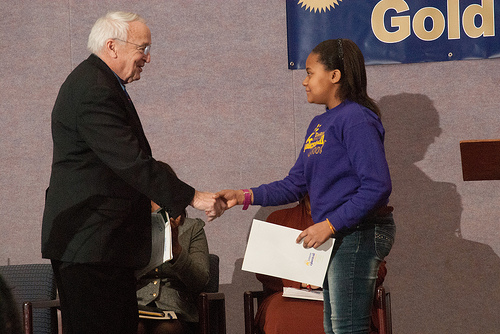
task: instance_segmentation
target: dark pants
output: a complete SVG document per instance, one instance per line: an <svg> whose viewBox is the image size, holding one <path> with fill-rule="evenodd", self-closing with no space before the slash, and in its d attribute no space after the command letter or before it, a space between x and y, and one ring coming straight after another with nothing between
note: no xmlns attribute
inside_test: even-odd
<svg viewBox="0 0 500 334"><path fill-rule="evenodd" d="M133 269L91 264L68 263L52 260L52 266L55 274L61 305L61 309L64 334L137 334L138 314L136 292L136 281Z"/></svg>

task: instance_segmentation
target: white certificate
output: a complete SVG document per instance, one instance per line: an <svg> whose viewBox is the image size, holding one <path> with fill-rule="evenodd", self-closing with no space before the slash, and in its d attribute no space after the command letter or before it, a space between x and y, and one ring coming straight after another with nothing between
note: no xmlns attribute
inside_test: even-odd
<svg viewBox="0 0 500 334"><path fill-rule="evenodd" d="M296 239L301 232L300 230L290 228L254 219L252 225L242 266L242 270L273 276L322 287L330 259L334 243L334 239L331 238L322 245L316 249L312 248L304 248L302 242L297 244Z"/></svg>
<svg viewBox="0 0 500 334"><path fill-rule="evenodd" d="M136 271L134 275L138 278L165 262L171 260L173 256L172 251L171 228L168 214L161 208L151 213L152 233L152 245L151 258L149 264L143 268Z"/></svg>

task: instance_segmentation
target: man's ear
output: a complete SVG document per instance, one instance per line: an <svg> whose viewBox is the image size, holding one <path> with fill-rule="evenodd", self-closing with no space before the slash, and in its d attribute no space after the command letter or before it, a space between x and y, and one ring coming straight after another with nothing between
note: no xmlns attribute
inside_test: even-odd
<svg viewBox="0 0 500 334"><path fill-rule="evenodd" d="M341 71L337 69L336 69L332 71L331 72L331 82L334 83L334 84L339 82L341 78Z"/></svg>
<svg viewBox="0 0 500 334"><path fill-rule="evenodd" d="M117 52L116 47L117 45L114 39L108 39L105 43L104 48L104 52L110 57L116 59L117 57Z"/></svg>

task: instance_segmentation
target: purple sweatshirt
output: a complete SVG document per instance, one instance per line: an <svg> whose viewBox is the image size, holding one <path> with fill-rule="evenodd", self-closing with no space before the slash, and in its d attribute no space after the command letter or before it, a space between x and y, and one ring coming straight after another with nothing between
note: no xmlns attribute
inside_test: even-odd
<svg viewBox="0 0 500 334"><path fill-rule="evenodd" d="M310 197L312 218L316 224L328 219L337 231L356 226L362 218L388 203L392 187L383 144L385 131L378 116L370 110L354 102L347 100L336 107L314 118L310 123L300 155L288 175L282 180L252 188L254 195L254 205L269 206L281 205L299 200L307 191Z"/></svg>

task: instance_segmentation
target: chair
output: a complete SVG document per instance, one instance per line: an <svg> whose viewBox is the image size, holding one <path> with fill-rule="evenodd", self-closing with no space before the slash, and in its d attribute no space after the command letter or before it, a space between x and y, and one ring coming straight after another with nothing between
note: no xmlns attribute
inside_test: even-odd
<svg viewBox="0 0 500 334"><path fill-rule="evenodd" d="M388 291L382 285L377 288L375 298L374 306L377 312L378 320L379 334L392 334L392 326L391 309L391 305L390 292Z"/></svg>
<svg viewBox="0 0 500 334"><path fill-rule="evenodd" d="M225 297L224 293L219 292L219 257L214 254L209 254L210 266L210 279L204 292L200 293L198 300L199 319L200 329L200 334L226 334L225 303Z"/></svg>
<svg viewBox="0 0 500 334"><path fill-rule="evenodd" d="M383 285L379 285L376 290L374 305L376 317L372 317L372 321L378 325L378 334L392 334L390 293L385 289ZM246 291L244 294L244 306L245 328L245 334L259 334L261 333L255 321L255 312L256 314L255 303L258 308L264 300L269 294L265 291Z"/></svg>
<svg viewBox="0 0 500 334"><path fill-rule="evenodd" d="M53 300L49 303L53 303L56 296L56 287L51 264L26 264L24 265L16 265L0 266L0 274L4 279L11 290L15 301L18 306L18 312L21 316L21 311L20 306L23 301L32 300L23 308L30 308L29 318L23 317L23 326L25 331L31 329L30 333L32 333L33 324L37 329L34 334L57 333L57 314L55 309L46 308L46 301ZM40 307L40 306L47 309L38 309L32 312L32 307Z"/></svg>
<svg viewBox="0 0 500 334"><path fill-rule="evenodd" d="M210 279L204 292L200 293L198 298L200 334L226 334L225 306L225 295L219 292L219 257L214 254L209 254L210 272ZM50 270L50 279L54 287L54 294L46 297L44 301L35 301L36 298L22 298L18 300L33 300L24 302L23 306L24 334L42 333L50 334L57 333L57 319L55 311L59 306L59 300L55 298L55 281L53 275L51 266L47 265ZM55 324L52 328L41 327L35 319L35 313L32 308L49 308L54 315ZM22 275L19 279L22 280Z"/></svg>

